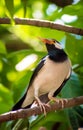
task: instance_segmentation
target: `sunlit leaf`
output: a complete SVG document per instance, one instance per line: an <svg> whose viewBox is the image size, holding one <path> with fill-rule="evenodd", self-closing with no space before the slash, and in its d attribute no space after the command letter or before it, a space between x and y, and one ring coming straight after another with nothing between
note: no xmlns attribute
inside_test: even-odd
<svg viewBox="0 0 83 130"><path fill-rule="evenodd" d="M28 1L26 0L21 0L22 6L23 4L24 14L24 18L26 16L27 6Z"/></svg>
<svg viewBox="0 0 83 130"><path fill-rule="evenodd" d="M5 0L5 4L8 11L11 17L12 18L13 18L14 12L14 1L12 0Z"/></svg>

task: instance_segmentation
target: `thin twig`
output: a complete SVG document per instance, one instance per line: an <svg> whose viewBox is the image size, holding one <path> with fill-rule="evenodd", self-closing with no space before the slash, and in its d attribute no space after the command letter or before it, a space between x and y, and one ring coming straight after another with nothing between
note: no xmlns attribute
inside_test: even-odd
<svg viewBox="0 0 83 130"><path fill-rule="evenodd" d="M5 113L1 115L0 116L0 123L3 122L12 120L16 120L17 119L29 117L33 115L38 115L43 113L40 109L40 107L36 107L32 108L26 109L21 109L16 111L12 111L7 113ZM64 99L63 98L64 106L62 104L60 99L60 102L55 102L55 103L50 105L50 107L47 107L46 105L46 111L47 113L51 111L60 110L61 109L68 108L83 104L83 96L81 96L79 97L67 99L66 100Z"/></svg>
<svg viewBox="0 0 83 130"><path fill-rule="evenodd" d="M51 21L43 20L32 19L26 18L13 18L14 21L16 25L29 25L33 26L42 27L54 29L67 32L70 33L81 35L83 35L83 29L78 28L66 25L57 24L57 23ZM10 24L11 23L11 19L9 18L0 18L0 24Z"/></svg>

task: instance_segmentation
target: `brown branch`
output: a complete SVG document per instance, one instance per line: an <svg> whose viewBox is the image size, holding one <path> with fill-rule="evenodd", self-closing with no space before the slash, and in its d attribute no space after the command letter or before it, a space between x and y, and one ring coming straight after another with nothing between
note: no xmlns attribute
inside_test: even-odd
<svg viewBox="0 0 83 130"><path fill-rule="evenodd" d="M44 113L42 112L41 111L39 107L35 107L33 108L25 109L21 109L16 111L12 111L7 113L5 113L1 115L0 116L0 123L3 122L17 119L22 118L30 117L30 116L34 115L38 115ZM72 98L64 100L66 99L63 99L64 105L62 108L62 103L60 102L56 102L50 105L50 107L47 107L46 105L46 111L47 113L51 111L60 110L61 109L68 108L83 104L83 96L79 96L81 97Z"/></svg>
<svg viewBox="0 0 83 130"><path fill-rule="evenodd" d="M15 18L13 19L15 23L15 24L20 25L29 25L33 26L42 27L54 29L67 32L76 34L81 35L83 35L83 29L78 28L66 25L61 25L51 21L43 20L32 19L26 18ZM10 24L11 23L11 19L9 18L0 18L0 24Z"/></svg>

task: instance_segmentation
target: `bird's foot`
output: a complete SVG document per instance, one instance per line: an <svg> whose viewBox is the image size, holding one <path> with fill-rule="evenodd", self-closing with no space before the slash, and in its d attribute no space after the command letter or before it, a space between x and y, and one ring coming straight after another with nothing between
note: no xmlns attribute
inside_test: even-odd
<svg viewBox="0 0 83 130"><path fill-rule="evenodd" d="M58 102L56 103L61 103L62 107L63 109L64 107L64 106L67 101L67 99L61 99L60 97L60 99L53 97L52 98L51 96L50 101Z"/></svg>
<svg viewBox="0 0 83 130"><path fill-rule="evenodd" d="M45 117L47 113L46 111L46 107L50 107L50 105L48 104L42 103L38 97L35 97L36 103L40 108L42 112L43 110Z"/></svg>

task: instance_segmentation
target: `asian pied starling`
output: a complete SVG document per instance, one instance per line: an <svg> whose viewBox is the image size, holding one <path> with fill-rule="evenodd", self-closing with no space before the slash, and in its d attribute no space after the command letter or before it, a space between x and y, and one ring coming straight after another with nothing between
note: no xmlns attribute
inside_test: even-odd
<svg viewBox="0 0 83 130"><path fill-rule="evenodd" d="M62 88L65 84L68 79L70 78L71 72L71 63L67 55L61 47L60 43L57 41L53 39L48 39L40 38L40 40L44 43L45 43L48 53L39 63L34 71L32 76L28 87L26 92L22 98L18 101L12 109L13 111L16 110L20 109L29 108L35 100L38 105L39 105L41 109L44 113L44 114L46 113L45 108L46 103L51 100L57 101L56 100L55 96L60 92Z"/></svg>

